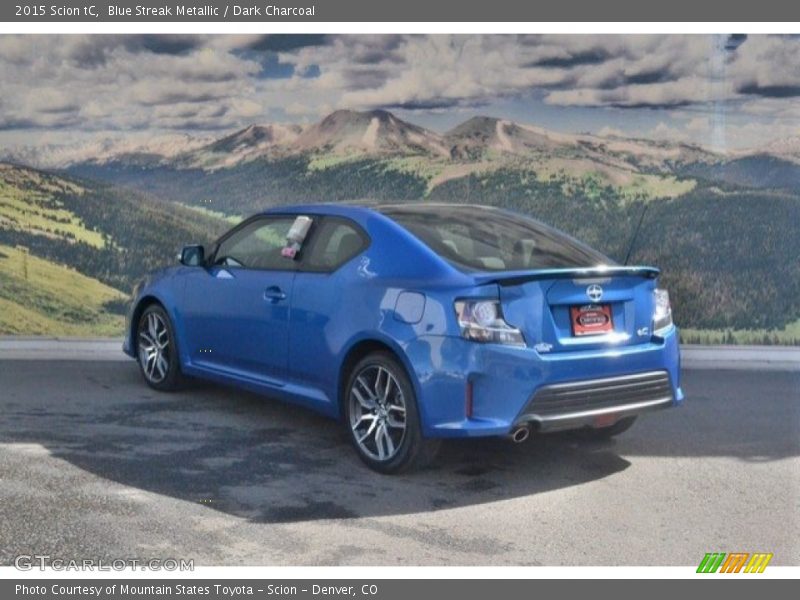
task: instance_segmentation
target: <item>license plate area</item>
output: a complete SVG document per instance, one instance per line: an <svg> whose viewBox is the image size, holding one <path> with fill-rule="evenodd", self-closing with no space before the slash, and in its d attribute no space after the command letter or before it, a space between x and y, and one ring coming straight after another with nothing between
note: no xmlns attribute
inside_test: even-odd
<svg viewBox="0 0 800 600"><path fill-rule="evenodd" d="M613 324L611 308L610 304L588 304L584 305L570 306L570 317L572 332L572 336L579 337L606 334L613 331Z"/></svg>

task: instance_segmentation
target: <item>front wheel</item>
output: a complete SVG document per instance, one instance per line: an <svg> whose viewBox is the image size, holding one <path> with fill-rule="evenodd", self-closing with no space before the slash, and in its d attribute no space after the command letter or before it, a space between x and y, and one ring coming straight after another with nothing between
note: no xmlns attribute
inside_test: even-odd
<svg viewBox="0 0 800 600"><path fill-rule="evenodd" d="M401 364L389 352L376 352L362 359L352 370L347 383L344 396L346 419L351 440L360 458L373 470L386 474L392 474L423 466L433 459L440 444L438 440L423 438L415 393L409 378Z"/></svg>
<svg viewBox="0 0 800 600"><path fill-rule="evenodd" d="M152 304L141 313L136 332L136 337L138 361L141 373L149 386L160 391L172 391L179 388L182 380L175 337L169 317L166 312L160 305Z"/></svg>

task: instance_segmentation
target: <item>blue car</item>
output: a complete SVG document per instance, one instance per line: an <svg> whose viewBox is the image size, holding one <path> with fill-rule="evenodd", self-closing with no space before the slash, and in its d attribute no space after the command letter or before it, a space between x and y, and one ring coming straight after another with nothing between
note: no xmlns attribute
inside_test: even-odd
<svg viewBox="0 0 800 600"><path fill-rule="evenodd" d="M137 360L146 383L164 392L177 388L185 376L233 385L307 407L343 421L358 455L370 467L382 473L396 473L430 461L442 439L502 435L522 443L530 433L581 428L588 436L607 437L626 431L640 413L681 404L679 345L667 291L657 287L658 269L644 266L621 266L576 240L527 216L489 207L467 205L416 203L378 206L305 205L274 208L243 221L208 248L196 244L183 248L179 264L151 274L135 288L123 350Z"/></svg>

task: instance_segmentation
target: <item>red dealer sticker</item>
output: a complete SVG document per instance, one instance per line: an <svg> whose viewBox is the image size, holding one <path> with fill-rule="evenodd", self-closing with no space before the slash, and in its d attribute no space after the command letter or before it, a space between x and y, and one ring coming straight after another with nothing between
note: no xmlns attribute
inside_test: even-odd
<svg viewBox="0 0 800 600"><path fill-rule="evenodd" d="M607 304L593 305L573 306L570 309L573 336L582 336L608 333L613 330L613 325L610 305Z"/></svg>

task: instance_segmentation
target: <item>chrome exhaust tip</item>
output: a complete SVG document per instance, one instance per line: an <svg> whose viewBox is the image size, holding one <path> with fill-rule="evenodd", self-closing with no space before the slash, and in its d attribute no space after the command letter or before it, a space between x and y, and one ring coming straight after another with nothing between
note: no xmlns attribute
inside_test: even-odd
<svg viewBox="0 0 800 600"><path fill-rule="evenodd" d="M513 442L518 444L525 442L529 438L530 434L530 429L527 425L523 425L518 427L512 431L509 437Z"/></svg>

